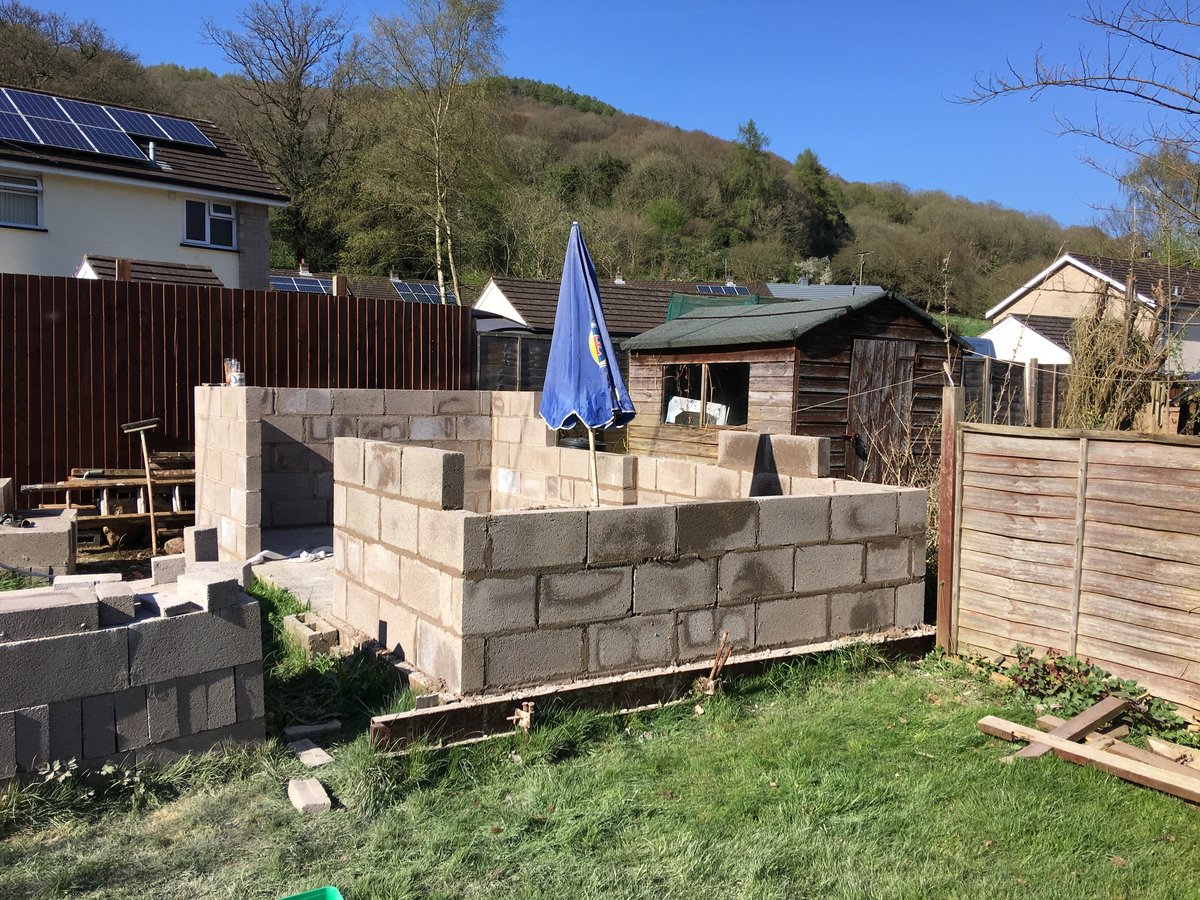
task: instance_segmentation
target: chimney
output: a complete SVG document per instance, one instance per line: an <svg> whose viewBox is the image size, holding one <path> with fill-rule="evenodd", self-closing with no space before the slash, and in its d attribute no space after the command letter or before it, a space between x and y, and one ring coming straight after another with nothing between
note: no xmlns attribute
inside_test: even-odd
<svg viewBox="0 0 1200 900"><path fill-rule="evenodd" d="M626 283L621 272L617 272L613 282L616 285L622 285Z"/></svg>
<svg viewBox="0 0 1200 900"><path fill-rule="evenodd" d="M802 286L809 286L810 280L808 276L801 276L799 283Z"/></svg>
<svg viewBox="0 0 1200 900"><path fill-rule="evenodd" d="M332 278L332 295L344 297L349 295L346 275L334 274Z"/></svg>
<svg viewBox="0 0 1200 900"><path fill-rule="evenodd" d="M128 282L132 281L132 260L127 258L117 258L115 261L115 280L120 281Z"/></svg>
<svg viewBox="0 0 1200 900"><path fill-rule="evenodd" d="M148 143L147 154L149 159L152 163L156 163L156 144L153 140Z"/></svg>
<svg viewBox="0 0 1200 900"><path fill-rule="evenodd" d="M298 274L302 276L310 276L311 274L307 262L305 258L301 258L299 262Z"/></svg>

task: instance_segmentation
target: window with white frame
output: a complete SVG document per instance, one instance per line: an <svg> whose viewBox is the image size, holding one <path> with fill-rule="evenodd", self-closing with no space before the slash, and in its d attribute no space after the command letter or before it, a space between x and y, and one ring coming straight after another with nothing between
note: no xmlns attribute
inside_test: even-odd
<svg viewBox="0 0 1200 900"><path fill-rule="evenodd" d="M236 249L236 210L234 204L194 200L185 200L184 243L195 244L226 249Z"/></svg>
<svg viewBox="0 0 1200 900"><path fill-rule="evenodd" d="M0 172L0 225L37 228L41 226L41 180L37 177Z"/></svg>

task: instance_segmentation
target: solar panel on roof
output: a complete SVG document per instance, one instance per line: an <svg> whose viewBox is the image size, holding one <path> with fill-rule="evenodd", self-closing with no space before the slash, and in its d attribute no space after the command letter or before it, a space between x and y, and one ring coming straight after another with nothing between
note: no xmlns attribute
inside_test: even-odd
<svg viewBox="0 0 1200 900"><path fill-rule="evenodd" d="M269 280L271 288L277 291L286 292L317 293L332 294L332 279L270 275Z"/></svg>
<svg viewBox="0 0 1200 900"><path fill-rule="evenodd" d="M391 279L391 284L401 298L409 302L430 303L441 303L441 297L437 285L426 282L412 282L395 279ZM446 295L448 303L455 303L456 299L452 291L447 288Z"/></svg>
<svg viewBox="0 0 1200 900"><path fill-rule="evenodd" d="M38 138L21 117L17 113L0 110L0 139L29 143L39 143Z"/></svg>
<svg viewBox="0 0 1200 900"><path fill-rule="evenodd" d="M66 113L76 124L110 129L117 129L118 125L102 106L96 104L73 100L61 97L58 102Z"/></svg>
<svg viewBox="0 0 1200 900"><path fill-rule="evenodd" d="M113 129L81 125L80 128L88 138L99 153L132 159L145 160L146 156L141 150L125 132Z"/></svg>
<svg viewBox="0 0 1200 900"><path fill-rule="evenodd" d="M6 89L9 98L20 112L28 116L35 116L41 118L69 122L69 117L61 108L52 97L13 89Z"/></svg>
<svg viewBox="0 0 1200 900"><path fill-rule="evenodd" d="M696 286L696 293L706 295L750 295L749 288L743 286L731 285L715 285L701 284Z"/></svg>
<svg viewBox="0 0 1200 900"><path fill-rule="evenodd" d="M159 115L152 116L157 125L167 133L169 139L181 143L212 148L215 150L215 146L194 123L187 121Z"/></svg>
<svg viewBox="0 0 1200 900"><path fill-rule="evenodd" d="M17 113L17 109L8 98L4 91L0 89L0 112L5 112L15 114Z"/></svg>
<svg viewBox="0 0 1200 900"><path fill-rule="evenodd" d="M90 152L94 149L77 125L69 122L26 116L26 121L44 144L62 148Z"/></svg>
<svg viewBox="0 0 1200 900"><path fill-rule="evenodd" d="M109 107L104 108L126 132L140 136L160 140L168 137L165 131L157 125L152 117L146 113Z"/></svg>

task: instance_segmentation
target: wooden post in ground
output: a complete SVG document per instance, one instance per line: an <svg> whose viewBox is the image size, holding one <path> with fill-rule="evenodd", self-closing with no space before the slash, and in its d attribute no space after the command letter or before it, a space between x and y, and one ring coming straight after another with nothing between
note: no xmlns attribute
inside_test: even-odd
<svg viewBox="0 0 1200 900"><path fill-rule="evenodd" d="M957 445L959 439L958 428L964 416L965 388L956 386L944 386L942 403L940 475L939 482L938 559L935 643L948 651L952 647L952 585L955 525L954 517L955 505Z"/></svg>

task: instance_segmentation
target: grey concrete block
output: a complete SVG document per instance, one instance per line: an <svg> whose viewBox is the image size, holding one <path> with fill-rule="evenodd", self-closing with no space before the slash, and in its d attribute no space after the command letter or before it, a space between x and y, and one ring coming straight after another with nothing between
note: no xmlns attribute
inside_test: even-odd
<svg viewBox="0 0 1200 900"><path fill-rule="evenodd" d="M129 687L127 637L124 629L108 629L34 640L0 644L0 710L21 708L99 693L111 693Z"/></svg>
<svg viewBox="0 0 1200 900"><path fill-rule="evenodd" d="M11 778L17 772L16 757L15 711L0 712L0 780Z"/></svg>
<svg viewBox="0 0 1200 900"><path fill-rule="evenodd" d="M541 575L538 580L538 621L541 625L583 624L630 615L632 608L633 570L627 566L569 573Z"/></svg>
<svg viewBox="0 0 1200 900"><path fill-rule="evenodd" d="M218 558L217 529L213 527L206 527L190 526L183 529L185 563L208 562L215 562Z"/></svg>
<svg viewBox="0 0 1200 900"><path fill-rule="evenodd" d="M176 680L170 680L147 685L147 712L150 744L158 744L180 737L179 724L179 717Z"/></svg>
<svg viewBox="0 0 1200 900"><path fill-rule="evenodd" d="M186 559L183 553L174 555L153 557L151 561L152 580L155 585L163 585L173 583L186 569Z"/></svg>
<svg viewBox="0 0 1200 900"><path fill-rule="evenodd" d="M895 535L897 524L897 494L889 490L877 492L835 495L831 498L831 540L838 541L886 537Z"/></svg>
<svg viewBox="0 0 1200 900"><path fill-rule="evenodd" d="M134 619L136 607L136 594L132 583L128 582L97 585L95 589L98 604L99 624L101 628L125 625Z"/></svg>
<svg viewBox="0 0 1200 900"><path fill-rule="evenodd" d="M415 660L417 668L423 672L444 682L448 690L454 693L460 693L462 652L461 639L457 636L440 627L434 626L421 619L416 622L416 647Z"/></svg>
<svg viewBox="0 0 1200 900"><path fill-rule="evenodd" d="M176 679L176 690L179 734L183 736L202 733L208 730L208 679L206 673Z"/></svg>
<svg viewBox="0 0 1200 900"><path fill-rule="evenodd" d="M908 579L910 575L912 550L910 538L898 537L883 540L868 542L866 546L866 582L873 585L882 582L892 582Z"/></svg>
<svg viewBox="0 0 1200 900"><path fill-rule="evenodd" d="M465 474L465 459L463 454L422 447L409 446L405 448L402 464L404 496L443 509L463 509Z"/></svg>
<svg viewBox="0 0 1200 900"><path fill-rule="evenodd" d="M487 577L479 581L468 580L463 582L461 633L465 636L475 636L533 629L536 625L536 575L509 577Z"/></svg>
<svg viewBox="0 0 1200 900"><path fill-rule="evenodd" d="M722 430L718 434L718 444L717 465L723 468L745 471L753 471L758 453L760 435L754 432Z"/></svg>
<svg viewBox="0 0 1200 900"><path fill-rule="evenodd" d="M395 443L376 441L370 441L365 443L364 471L363 484L369 489L392 495L400 495L402 488L402 458L404 447Z"/></svg>
<svg viewBox="0 0 1200 900"><path fill-rule="evenodd" d="M129 685L147 684L262 660L261 628L258 604L250 600L212 614L200 612L168 618L148 619L134 622L128 628Z"/></svg>
<svg viewBox="0 0 1200 900"><path fill-rule="evenodd" d="M377 389L332 389L332 411L334 415L343 416L383 416L385 409L385 396L384 391Z"/></svg>
<svg viewBox="0 0 1200 900"><path fill-rule="evenodd" d="M150 733L147 696L147 687L139 686L114 694L114 710L116 726L116 748L119 753L147 746L150 742Z"/></svg>
<svg viewBox="0 0 1200 900"><path fill-rule="evenodd" d="M923 623L925 614L925 584L923 580L900 586L895 589L895 626L900 627L913 627Z"/></svg>
<svg viewBox="0 0 1200 900"><path fill-rule="evenodd" d="M669 664L673 656L674 617L670 612L656 615L636 616L613 622L589 625L587 631L589 663L588 669L592 672L619 670L626 671Z"/></svg>
<svg viewBox="0 0 1200 900"><path fill-rule="evenodd" d="M15 710L13 722L14 726L15 756L18 770L33 773L40 765L50 762L49 705L39 705Z"/></svg>
<svg viewBox="0 0 1200 900"><path fill-rule="evenodd" d="M24 512L26 519L32 522L32 527L24 528L0 526L0 561L8 565L40 572L52 571L56 573L68 574L74 571L76 543L76 510L37 510Z"/></svg>
<svg viewBox="0 0 1200 900"><path fill-rule="evenodd" d="M348 483L360 487L364 481L365 463L364 459L366 441L352 437L340 437L334 438L334 476L335 482Z"/></svg>
<svg viewBox="0 0 1200 900"><path fill-rule="evenodd" d="M587 556L589 566L602 565L608 563L625 563L672 557L675 552L675 506L645 506L641 507L617 507L587 510L588 521Z"/></svg>
<svg viewBox="0 0 1200 900"><path fill-rule="evenodd" d="M302 764L311 769L333 762L333 757L322 748L309 739L302 739L288 745L288 748Z"/></svg>
<svg viewBox="0 0 1200 900"><path fill-rule="evenodd" d="M717 560L692 557L676 561L669 560L644 563L635 567L633 610L637 614L707 606L716 603L717 587Z"/></svg>
<svg viewBox="0 0 1200 900"><path fill-rule="evenodd" d="M64 761L82 758L82 707L81 700L76 698L57 702L49 705L49 719L50 759Z"/></svg>
<svg viewBox="0 0 1200 900"><path fill-rule="evenodd" d="M580 674L584 669L583 656L583 628L574 627L562 629L542 629L526 633L489 638L486 642L486 682L489 687L496 687L540 683Z"/></svg>
<svg viewBox="0 0 1200 900"><path fill-rule="evenodd" d="M676 507L676 521L677 543L679 553L717 553L729 550L753 547L756 541L758 520L758 503L751 500L736 500L681 504Z"/></svg>
<svg viewBox="0 0 1200 900"><path fill-rule="evenodd" d="M116 583L122 581L122 574L115 572L102 573L71 574L55 576L52 583L54 588L64 590L87 589L94 588L97 584L108 583Z"/></svg>
<svg viewBox="0 0 1200 900"><path fill-rule="evenodd" d="M679 659L685 661L714 656L718 648L722 635L727 632L736 651L744 651L753 646L755 635L755 607L753 603L740 606L707 609L677 613L677 647Z"/></svg>
<svg viewBox="0 0 1200 900"><path fill-rule="evenodd" d="M274 408L277 416L328 416L332 414L333 407L332 392L330 388L277 388L275 392L275 401Z"/></svg>
<svg viewBox="0 0 1200 900"><path fill-rule="evenodd" d="M496 572L538 571L582 565L586 557L586 512L582 510L556 510L519 512L489 516L487 526L491 550L490 568Z"/></svg>
<svg viewBox="0 0 1200 900"><path fill-rule="evenodd" d="M830 636L834 637L881 630L893 627L895 618L895 588L880 588L858 592L833 594L830 599Z"/></svg>
<svg viewBox="0 0 1200 900"><path fill-rule="evenodd" d="M114 694L104 694L81 699L83 759L95 759L107 757L117 752L117 741Z"/></svg>
<svg viewBox="0 0 1200 900"><path fill-rule="evenodd" d="M244 590L249 588L253 583L254 578L252 566L244 560L227 560L225 561L197 562L188 565L186 573L205 573L219 575L227 579L233 579Z"/></svg>
<svg viewBox="0 0 1200 900"><path fill-rule="evenodd" d="M727 553L720 558L718 565L718 602L722 605L750 599L756 599L787 594L793 590L794 578L794 549L789 547Z"/></svg>
<svg viewBox="0 0 1200 900"><path fill-rule="evenodd" d="M238 723L227 727L179 737L173 740L147 747L136 752L137 766L147 765L164 766L177 761L184 756L206 752L222 745L233 744L261 744L265 738L265 723L263 718Z"/></svg>
<svg viewBox="0 0 1200 900"><path fill-rule="evenodd" d="M231 606L239 602L243 596L241 586L235 578L227 577L224 573L207 571L189 571L181 574L176 583L176 593L181 600L194 603L201 609L207 612L211 612Z"/></svg>
<svg viewBox="0 0 1200 900"><path fill-rule="evenodd" d="M797 548L795 552L795 573L794 590L801 594L815 594L862 584L864 547L860 544L823 544Z"/></svg>
<svg viewBox="0 0 1200 900"><path fill-rule="evenodd" d="M766 546L803 545L828 541L830 532L830 498L826 496L780 496L759 499L759 545Z"/></svg>
<svg viewBox="0 0 1200 900"><path fill-rule="evenodd" d="M830 467L830 442L828 438L788 435L771 435L770 440L771 452L778 474L789 476L828 477Z"/></svg>
<svg viewBox="0 0 1200 900"><path fill-rule="evenodd" d="M265 707L262 661L235 666L235 697L237 718L239 722L263 718Z"/></svg>
<svg viewBox="0 0 1200 900"><path fill-rule="evenodd" d="M758 604L756 631L756 645L760 647L794 646L826 641L829 631L829 595L767 600Z"/></svg>
<svg viewBox="0 0 1200 900"><path fill-rule="evenodd" d="M300 779L294 778L289 780L288 787L288 798L296 810L305 814L317 814L327 812L331 809L331 799L319 781L314 778Z"/></svg>
<svg viewBox="0 0 1200 900"><path fill-rule="evenodd" d="M86 588L77 590L55 588L49 591L38 589L0 592L0 642L21 641L95 630L99 624L99 605L94 594Z"/></svg>
<svg viewBox="0 0 1200 900"><path fill-rule="evenodd" d="M231 667L207 673L207 726L209 730L233 725L237 720L235 680L235 669Z"/></svg>
<svg viewBox="0 0 1200 900"><path fill-rule="evenodd" d="M906 488L897 488L898 512L898 520L897 531L902 534L925 533L928 525L929 512L928 507L928 495L926 490L922 488Z"/></svg>
<svg viewBox="0 0 1200 900"><path fill-rule="evenodd" d="M276 527L295 527L305 525L320 525L327 524L331 521L330 501L323 499L284 500L279 499L269 502L269 524Z"/></svg>
<svg viewBox="0 0 1200 900"><path fill-rule="evenodd" d="M15 510L15 506L13 480L10 476L5 478L0 478L0 515L10 512ZM0 762L0 766L4 765Z"/></svg>

